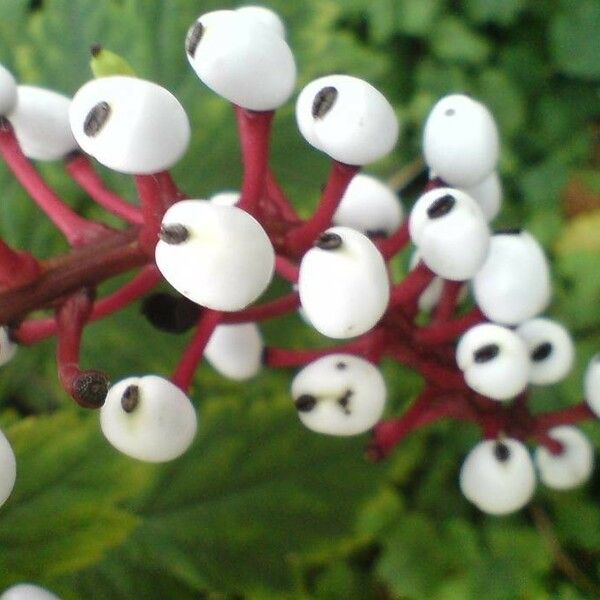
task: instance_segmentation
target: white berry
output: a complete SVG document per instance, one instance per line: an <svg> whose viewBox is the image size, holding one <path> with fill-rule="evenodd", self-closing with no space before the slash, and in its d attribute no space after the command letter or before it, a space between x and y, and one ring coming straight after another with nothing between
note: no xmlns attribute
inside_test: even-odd
<svg viewBox="0 0 600 600"><path fill-rule="evenodd" d="M202 82L216 93L235 104L250 110L265 111L276 109L288 100L294 88L296 76L296 68L293 55L284 38L273 23L257 17L255 11L217 11L203 15L190 27L186 40L186 54L191 65Z"/></svg>
<svg viewBox="0 0 600 600"><path fill-rule="evenodd" d="M5 116L12 112L17 102L17 84L11 72L2 65L0 63L0 116Z"/></svg>
<svg viewBox="0 0 600 600"><path fill-rule="evenodd" d="M423 150L427 164L444 181L449 185L463 188L473 186L488 176L495 170L499 153L499 136L493 116L483 104L465 95L455 94L444 97L438 101L431 111L426 121L423 134Z"/></svg>
<svg viewBox="0 0 600 600"><path fill-rule="evenodd" d="M562 444L562 449L559 453L554 454L544 446L540 446L536 449L535 460L542 482L549 487L562 490L576 487L588 480L591 475L593 467L593 448L589 441L577 428L570 426L559 426L548 430L548 436Z"/></svg>
<svg viewBox="0 0 600 600"><path fill-rule="evenodd" d="M286 35L285 26L279 15L273 11L265 7L261 6L250 5L248 6L244 6L236 9L235 12L242 15L246 18L253 19L267 27L281 38L285 39Z"/></svg>
<svg viewBox="0 0 600 600"><path fill-rule="evenodd" d="M169 169L181 158L187 148L190 137L190 128L187 116L179 101L166 89L152 82L128 76L111 76L91 80L81 87L74 96L70 111L70 122L76 140L84 151L109 168L119 172L131 174L150 174Z"/></svg>
<svg viewBox="0 0 600 600"><path fill-rule="evenodd" d="M312 362L301 370L292 381L291 392L300 419L305 426L314 431L330 435L345 436L356 435L367 431L372 428L382 415L386 398L386 387L382 375L374 365L362 358L347 354L333 354L321 358Z"/></svg>
<svg viewBox="0 0 600 600"><path fill-rule="evenodd" d="M205 200L186 200L174 204L164 215L160 237L155 254L157 265L167 281L184 296L199 304L216 310L233 311L242 309L257 299L269 285L274 272L275 254L269 238L259 223L245 211L233 206L219 206Z"/></svg>
<svg viewBox="0 0 600 600"><path fill-rule="evenodd" d="M422 260L433 272L443 278L458 281L470 279L480 269L486 258L490 240L489 228L480 207L471 197L459 190L451 188L437 188L426 193L419 198L414 206L409 219L409 228L411 239L418 249Z"/></svg>
<svg viewBox="0 0 600 600"><path fill-rule="evenodd" d="M223 191L213 195L208 199L212 203L221 206L235 206L238 202L240 198L240 192L236 191Z"/></svg>
<svg viewBox="0 0 600 600"><path fill-rule="evenodd" d="M470 187L462 189L478 203L487 221L490 222L496 217L500 210L502 201L502 188L500 179L496 171L494 171L480 182Z"/></svg>
<svg viewBox="0 0 600 600"><path fill-rule="evenodd" d="M0 327L0 366L7 364L14 356L16 352L18 347L10 338L9 331L7 327Z"/></svg>
<svg viewBox="0 0 600 600"><path fill-rule="evenodd" d="M464 376L467 385L477 392L494 400L507 400L513 398L525 389L528 383L530 371L529 352L523 340L515 333L509 329L495 324L485 323L470 328L460 339L456 351L456 361Z"/></svg>
<svg viewBox="0 0 600 600"><path fill-rule="evenodd" d="M488 254L484 264L473 279L473 291L478 307L490 320L507 325L516 325L539 314L548 306L551 298L551 287L549 266L540 244L528 232L520 230L507 230L492 235Z"/></svg>
<svg viewBox="0 0 600 600"><path fill-rule="evenodd" d="M366 174L359 173L351 180L333 217L333 221L335 225L350 227L359 231L370 237L382 236L389 236L401 225L403 217L403 209L398 197L394 191L386 184L374 177Z"/></svg>
<svg viewBox="0 0 600 600"><path fill-rule="evenodd" d="M519 510L531 499L535 489L535 473L532 461L527 449L519 440L507 438L500 441L490 440L480 442L470 452L463 463L460 474L460 488L465 497L484 512L496 515L504 515Z"/></svg>
<svg viewBox="0 0 600 600"><path fill-rule="evenodd" d="M17 102L15 108L8 116L9 120L14 128L17 139L24 154L31 159L44 161L59 160L78 148L69 123L69 107L72 101L68 97L53 91L33 86L19 85L17 89Z"/></svg>
<svg viewBox="0 0 600 600"><path fill-rule="evenodd" d="M347 338L360 335L373 327L384 314L389 300L390 288L385 261L371 240L356 230L345 227L333 227L324 232L313 247L304 256L300 265L298 285L301 304L310 322L320 333L333 338Z"/></svg>
<svg viewBox="0 0 600 600"><path fill-rule="evenodd" d="M245 323L243 324L231 324L219 325L212 334L204 352L204 356L217 371L229 379L241 381L254 377L260 371L263 348L263 342L259 327L254 323Z"/></svg>
<svg viewBox="0 0 600 600"><path fill-rule="evenodd" d="M536 318L524 322L516 329L516 333L524 340L528 348L531 361L530 382L534 384L545 385L556 383L566 377L572 368L575 352L574 343L567 329L561 324L546 318Z"/></svg>
<svg viewBox="0 0 600 600"><path fill-rule="evenodd" d="M104 435L113 446L128 456L147 462L165 462L177 458L187 450L193 441L197 427L197 418L193 405L185 394L176 386L167 380L155 375L147 375L142 377L130 377L119 382L110 388L100 412L100 423Z"/></svg>
<svg viewBox="0 0 600 600"><path fill-rule="evenodd" d="M0 596L0 600L60 600L60 598L46 589L31 583L20 583L7 588Z"/></svg>
<svg viewBox="0 0 600 600"><path fill-rule="evenodd" d="M337 161L353 165L362 165L371 163L387 155L395 146L399 132L399 125L392 106L380 92L364 80L345 75L330 75L313 81L303 88L296 103L296 120L301 133L308 143Z"/></svg>
<svg viewBox="0 0 600 600"><path fill-rule="evenodd" d="M8 440L2 431L0 431L0 506L5 502L10 495L15 484L16 476L16 459L12 448Z"/></svg>
<svg viewBox="0 0 600 600"><path fill-rule="evenodd" d="M591 410L600 418L600 354L595 354L590 360L584 375L584 398Z"/></svg>

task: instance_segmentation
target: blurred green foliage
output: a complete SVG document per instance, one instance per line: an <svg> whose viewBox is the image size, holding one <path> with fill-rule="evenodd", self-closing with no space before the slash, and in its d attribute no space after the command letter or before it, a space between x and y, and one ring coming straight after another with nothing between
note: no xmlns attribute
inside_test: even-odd
<svg viewBox="0 0 600 600"><path fill-rule="evenodd" d="M201 434L189 454L167 466L143 465L116 454L99 435L96 417L74 408L58 387L51 341L23 351L4 369L0 384L1 421L17 453L19 473L14 494L0 512L0 589L22 579L38 582L67 598L249 598L572 599L600 597L600 477L572 494L539 490L532 508L500 520L477 513L460 495L456 479L461 459L476 439L476 432L467 426L444 422L408 439L383 467L365 464L360 453L365 440L331 440L302 431L287 396L288 374L269 372L242 386L223 381L203 365L193 393L201 418ZM373 167L376 173L387 177L419 156L419 129L430 107L441 94L466 91L487 102L496 116L504 139L501 166L506 198L499 225L525 225L543 241L553 261L556 291L551 314L573 328L579 348L576 371L564 384L534 393L533 403L541 410L572 403L580 397L582 368L600 345L600 201L573 219L566 218L564 189L578 179L598 199L598 125L600 117L600 2L596 0L273 0L266 3L284 16L299 68L299 87L318 75L339 71L366 78L390 97L403 124L403 139L394 155ZM90 77L88 47L97 42L125 57L139 75L159 82L180 97L192 120L195 137L186 156L173 172L184 189L197 198L239 186L241 173L234 122L229 106L202 86L189 68L182 49L186 29L199 13L233 4L214 0L44 0L33 5L24 0L0 0L0 58L22 81L72 93ZM153 331L133 307L87 329L83 362L107 370L116 379L134 373L169 373L186 339ZM282 109L276 120L272 162L284 186L305 215L312 211L328 166L296 133L291 105ZM1 167L1 234L11 242L46 257L65 249L63 241ZM270 343L290 346L323 343L292 317L265 326ZM419 390L418 378L403 368L386 364L393 415ZM57 164L43 167L44 174L72 205L86 214L106 219L69 181ZM111 186L133 199L133 187L126 178L103 171ZM600 428L591 424L584 429L600 444Z"/></svg>

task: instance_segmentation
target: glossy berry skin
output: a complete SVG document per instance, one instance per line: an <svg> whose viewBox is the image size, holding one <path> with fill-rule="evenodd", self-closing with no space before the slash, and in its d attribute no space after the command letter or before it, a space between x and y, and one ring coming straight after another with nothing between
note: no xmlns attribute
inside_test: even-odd
<svg viewBox="0 0 600 600"><path fill-rule="evenodd" d="M600 418L600 354L597 354L590 359L584 375L584 397L587 404L592 411Z"/></svg>
<svg viewBox="0 0 600 600"><path fill-rule="evenodd" d="M527 448L516 439L507 438L499 441L493 440L482 441L473 448L464 461L460 473L460 489L467 499L484 512L495 515L504 515L519 510L529 502L535 490L535 473L532 461Z"/></svg>
<svg viewBox="0 0 600 600"><path fill-rule="evenodd" d="M353 228L372 238L389 236L401 225L403 218L403 208L397 195L388 185L374 177L363 173L355 175L347 188L333 217L333 221L335 225Z"/></svg>
<svg viewBox="0 0 600 600"><path fill-rule="evenodd" d="M495 170L499 153L499 138L496 124L489 110L481 103L465 95L453 94L442 98L435 104L426 121L423 133L423 150L426 162L436 175L449 185L455 187L467 188L477 184L487 177Z"/></svg>
<svg viewBox="0 0 600 600"><path fill-rule="evenodd" d="M54 91L32 86L20 85L17 89L17 102L15 107L8 117L15 130L15 134L23 152L28 158L43 161L59 160L78 148L69 124L69 110L71 99Z"/></svg>
<svg viewBox="0 0 600 600"><path fill-rule="evenodd" d="M16 478L16 462L14 453L10 444L3 432L0 430L0 507L8 499L13 489Z"/></svg>
<svg viewBox="0 0 600 600"><path fill-rule="evenodd" d="M471 328L460 338L456 351L456 359L458 366L463 372L465 381L470 388L483 395L495 400L507 400L513 398L525 389L529 381L530 367L529 354L526 345L518 335L509 329L501 326L489 323L484 323Z"/></svg>
<svg viewBox="0 0 600 600"><path fill-rule="evenodd" d="M575 350L572 338L566 328L559 323L546 318L536 318L524 322L516 329L516 333L525 341L529 351L531 363L530 382L539 385L547 385L556 383L566 377L571 370L575 355Z"/></svg>
<svg viewBox="0 0 600 600"><path fill-rule="evenodd" d="M255 323L244 323L242 324L220 325L216 327L205 349L204 355L208 362L221 374L231 380L242 381L252 378L260 371L263 349L263 343L259 328Z"/></svg>
<svg viewBox="0 0 600 600"><path fill-rule="evenodd" d="M383 95L375 88L364 80L345 75L329 75L310 82L301 92L296 102L296 120L301 133L308 143L337 161L351 165L363 165L372 163L387 155L395 146L399 132L399 125L392 107Z"/></svg>
<svg viewBox="0 0 600 600"><path fill-rule="evenodd" d="M291 391L300 419L305 426L316 432L330 435L345 436L355 435L368 431L381 417L385 405L386 389L382 375L374 365L359 357L347 354L332 354L311 362L296 375L292 383Z"/></svg>
<svg viewBox="0 0 600 600"><path fill-rule="evenodd" d="M59 597L44 588L31 583L19 583L5 590L0 596L0 600L60 600Z"/></svg>
<svg viewBox="0 0 600 600"><path fill-rule="evenodd" d="M122 380L111 387L100 412L100 423L104 435L115 448L133 458L148 462L165 462L175 459L185 452L191 444L196 433L197 421L195 410L187 396L171 382L153 374L141 377L132 377Z"/></svg>
<svg viewBox="0 0 600 600"><path fill-rule="evenodd" d="M84 151L109 168L122 173L133 174L150 174L169 169L181 158L187 148L191 133L187 115L178 100L166 89L152 82L132 77L120 76L111 76L91 80L79 89L75 95L69 113L71 127L76 140Z"/></svg>
<svg viewBox="0 0 600 600"><path fill-rule="evenodd" d="M421 259L437 276L456 281L467 280L474 276L486 259L490 238L488 226L480 207L471 197L457 189L449 188L437 188L426 193L419 198L412 209L409 221L410 238L418 249Z"/></svg>
<svg viewBox="0 0 600 600"><path fill-rule="evenodd" d="M217 310L228 311L240 310L256 300L268 286L273 275L275 258L273 247L263 228L251 215L234 206L220 206L205 200L185 200L175 204L165 213L162 223L161 239L157 244L155 252L156 263L166 280L183 295L200 305ZM174 238L169 231L182 231L182 238Z"/></svg>
<svg viewBox="0 0 600 600"><path fill-rule="evenodd" d="M332 227L324 232L311 250L305 254L300 265L298 285L301 304L311 325L325 336L342 339L358 336L372 328L384 314L389 300L390 288L388 274L383 258L371 240L359 232L346 227Z"/></svg>
<svg viewBox="0 0 600 600"><path fill-rule="evenodd" d="M546 486L556 489L563 490L574 488L586 482L591 475L593 467L593 449L591 443L577 428L569 426L559 426L548 431L548 435L562 445L562 451L555 454L551 453L547 448L540 446L536 449L535 461L541 480Z"/></svg>
<svg viewBox="0 0 600 600"><path fill-rule="evenodd" d="M492 236L487 257L483 265L473 279L473 293L478 306L489 320L505 325L516 325L539 314L548 306L551 298L551 282L548 262L540 245L531 234L523 230L509 230L505 232L499 232Z"/></svg>
<svg viewBox="0 0 600 600"><path fill-rule="evenodd" d="M0 63L0 116L5 116L13 111L17 101L17 84L11 72L2 65Z"/></svg>
<svg viewBox="0 0 600 600"><path fill-rule="evenodd" d="M259 17L253 12L220 10L203 15L190 27L186 41L186 54L193 69L204 84L220 96L241 107L256 111L267 111L276 109L288 100L294 88L296 77L296 68L293 55L283 36L272 20Z"/></svg>
<svg viewBox="0 0 600 600"><path fill-rule="evenodd" d="M498 173L495 171L479 182L471 187L463 188L463 191L473 198L479 205L485 217L488 222L492 221L498 214L500 210L502 202L502 185Z"/></svg>

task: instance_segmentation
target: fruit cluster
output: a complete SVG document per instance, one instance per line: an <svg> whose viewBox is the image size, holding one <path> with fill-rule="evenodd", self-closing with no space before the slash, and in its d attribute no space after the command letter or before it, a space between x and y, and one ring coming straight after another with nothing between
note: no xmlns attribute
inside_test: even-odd
<svg viewBox="0 0 600 600"><path fill-rule="evenodd" d="M70 253L45 262L0 240L0 362L10 360L17 344L25 346L56 335L58 372L63 387L81 406L100 409L100 425L108 441L121 451L140 460L159 462L178 458L190 445L197 429L196 412L187 394L202 356L224 376L241 381L254 376L263 365L272 368L302 367L291 383L291 399L302 423L316 432L344 436L373 431L368 454L381 460L411 431L445 417L477 423L484 438L468 455L459 474L462 493L483 511L500 515L522 508L534 493L536 473L548 487L568 488L584 482L592 470L592 446L572 424L600 414L600 361L592 359L585 380L585 401L565 409L534 416L528 407L528 386L553 384L568 375L574 359L573 342L564 326L540 315L551 301L551 276L542 247L529 232L517 229L492 232L489 225L500 209L502 190L497 171L500 138L490 110L469 95L453 94L440 99L428 115L423 134L423 153L431 177L406 220L395 190L359 170L393 150L400 128L392 106L378 90L362 79L334 74L311 81L297 96L297 126L307 142L333 160L318 207L310 218L302 220L269 168L269 140L274 111L290 99L296 83L296 67L280 17L261 7L205 13L190 28L184 45L188 60L202 82L235 106L245 175L240 193L221 193L209 199L189 199L167 172L185 153L191 133L186 113L176 98L163 87L128 74L115 74L88 81L71 99L51 91L17 84L7 69L0 68L0 153L9 169L70 243ZM155 326L174 332L196 329L170 379L155 375L133 376L111 385L104 372L79 366L80 342L85 325L144 297L143 312ZM31 161L61 161L71 178L97 203L128 225L119 231L76 214L39 175ZM258 322L299 310L308 324L323 335L343 342L319 350L265 347ZM423 375L424 389L401 416L381 421L386 403L386 384L377 366L385 357L409 366ZM91 158L111 169L134 177L139 203L131 204L107 188L93 167ZM15 481L15 459L7 439L0 435L0 503L8 497ZM103 280L139 268L129 284L98 300L94 290ZM412 243L414 250L409 274L398 282L391 276L390 261ZM276 275L290 283L290 292L273 300L257 303ZM178 294L149 293L165 278ZM54 311L44 319L27 317L39 308ZM538 443L533 461L525 442ZM463 308L468 293L474 307ZM97 59L106 51L93 47Z"/></svg>

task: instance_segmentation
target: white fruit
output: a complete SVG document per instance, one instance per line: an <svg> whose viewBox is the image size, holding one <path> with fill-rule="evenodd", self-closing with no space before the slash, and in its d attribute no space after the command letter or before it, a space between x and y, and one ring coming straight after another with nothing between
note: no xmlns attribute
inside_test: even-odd
<svg viewBox="0 0 600 600"><path fill-rule="evenodd" d="M203 15L190 27L186 40L186 54L191 65L202 82L216 93L235 104L250 110L265 111L276 109L288 100L294 88L296 76L296 68L292 52L271 18L268 23L264 18L257 18L256 11L217 11Z"/></svg>
<svg viewBox="0 0 600 600"><path fill-rule="evenodd" d="M321 358L312 362L300 371L292 381L291 391L300 419L305 426L314 431L330 435L345 436L360 434L372 428L382 415L386 398L386 387L383 377L376 367L364 359L348 354L333 354Z"/></svg>
<svg viewBox="0 0 600 600"><path fill-rule="evenodd" d="M519 230L507 230L492 235L488 254L484 264L473 279L473 291L478 307L490 320L507 325L516 325L539 314L548 306L551 296L551 288L549 266L541 246L528 232Z"/></svg>
<svg viewBox="0 0 600 600"><path fill-rule="evenodd" d="M480 182L470 187L462 189L478 203L485 217L488 222L492 221L500 211L502 199L502 188L499 176L495 170Z"/></svg>
<svg viewBox="0 0 600 600"><path fill-rule="evenodd" d="M254 323L219 325L212 334L204 352L204 356L217 371L229 379L241 381L254 377L259 371L261 366L263 347L262 337L258 326Z"/></svg>
<svg viewBox="0 0 600 600"><path fill-rule="evenodd" d="M269 28L272 32L285 39L286 35L285 26L282 20L277 13L265 7L261 6L250 5L238 8L234 11L239 14L240 14L246 18L253 19L259 22L263 25Z"/></svg>
<svg viewBox="0 0 600 600"><path fill-rule="evenodd" d="M107 167L119 172L131 174L152 174L168 169L178 161L187 149L190 137L190 125L185 111L177 99L166 89L152 82L128 76L110 76L91 80L79 89L73 99L69 114L73 135L83 150Z"/></svg>
<svg viewBox="0 0 600 600"><path fill-rule="evenodd" d="M403 214L402 205L394 190L381 181L370 175L359 173L351 180L333 217L333 224L353 228L370 237L380 235L389 236L402 224Z"/></svg>
<svg viewBox="0 0 600 600"><path fill-rule="evenodd" d="M333 338L347 338L360 335L373 327L384 314L389 300L390 288L385 261L371 240L356 230L344 227L332 227L322 234L314 247L305 254L300 265L298 285L301 304L310 322L320 333Z"/></svg>
<svg viewBox="0 0 600 600"><path fill-rule="evenodd" d="M308 143L337 161L352 165L370 164L388 154L395 146L399 132L399 125L392 106L378 90L365 81L345 75L330 75L313 81L303 88L296 103L296 120L301 133Z"/></svg>
<svg viewBox="0 0 600 600"><path fill-rule="evenodd" d="M242 309L258 298L270 283L274 272L275 254L269 238L259 223L245 211L233 206L219 206L204 200L185 200L175 204L165 213L162 224L161 238L156 247L156 264L168 282L183 295L200 305L217 310L234 311Z"/></svg>
<svg viewBox="0 0 600 600"><path fill-rule="evenodd" d="M467 385L477 392L494 400L507 400L513 398L525 389L528 383L530 371L529 352L524 342L516 333L504 327L489 323L484 323L471 328L460 338L456 351L456 361L464 376Z"/></svg>
<svg viewBox="0 0 600 600"><path fill-rule="evenodd" d="M240 198L240 192L236 191L222 191L210 197L209 200L212 203L221 206L235 206Z"/></svg>
<svg viewBox="0 0 600 600"><path fill-rule="evenodd" d="M17 89L17 102L15 108L7 117L14 128L17 139L24 154L31 159L45 161L58 160L63 158L78 147L70 128L69 119L69 107L72 101L68 97L53 91L38 87L19 85Z"/></svg>
<svg viewBox="0 0 600 600"><path fill-rule="evenodd" d="M100 411L100 423L104 435L113 446L128 456L147 462L163 462L173 460L185 452L193 441L197 427L197 418L193 405L185 394L176 386L169 381L154 375L148 375L141 377L130 377L117 383L109 389L105 402Z"/></svg>
<svg viewBox="0 0 600 600"><path fill-rule="evenodd" d="M9 335L9 331L7 327L0 327L0 366L7 364L14 356L17 350L18 346L11 340Z"/></svg>
<svg viewBox="0 0 600 600"><path fill-rule="evenodd" d="M7 588L0 596L0 600L60 600L59 597L44 588L31 583L20 583Z"/></svg>
<svg viewBox="0 0 600 600"><path fill-rule="evenodd" d="M527 448L519 440L507 438L500 441L490 440L480 442L470 452L463 463L460 474L460 487L465 497L484 512L496 515L503 515L519 510L531 499L535 489L535 471Z"/></svg>
<svg viewBox="0 0 600 600"><path fill-rule="evenodd" d="M0 507L7 500L11 493L15 484L16 476L16 462L14 453L8 440L2 431L0 431Z"/></svg>
<svg viewBox="0 0 600 600"><path fill-rule="evenodd" d="M600 418L600 354L596 354L589 361L584 377L584 398L591 410Z"/></svg>
<svg viewBox="0 0 600 600"><path fill-rule="evenodd" d="M474 186L495 171L499 153L499 136L493 116L483 104L465 95L454 94L444 97L438 101L431 111L426 121L423 134L423 150L427 164L448 185L462 188Z"/></svg>
<svg viewBox="0 0 600 600"><path fill-rule="evenodd" d="M451 188L437 188L426 193L419 198L414 206L409 219L409 228L411 239L418 249L422 260L433 272L443 278L458 281L470 279L480 269L486 258L490 240L489 228L480 207L471 197L459 190Z"/></svg>
<svg viewBox="0 0 600 600"><path fill-rule="evenodd" d="M571 336L564 326L547 318L536 318L524 322L516 329L516 333L524 340L528 348L531 361L530 382L534 384L545 385L556 383L566 377L571 370L574 361L575 349Z"/></svg>
<svg viewBox="0 0 600 600"><path fill-rule="evenodd" d="M12 112L17 103L17 84L11 72L2 65L0 63L0 116L5 116Z"/></svg>
<svg viewBox="0 0 600 600"><path fill-rule="evenodd" d="M563 490L579 486L590 478L593 467L593 449L591 443L577 428L569 426L558 426L548 431L548 435L562 444L562 452L553 455L545 446L540 446L536 449L535 460L542 482L549 487Z"/></svg>

